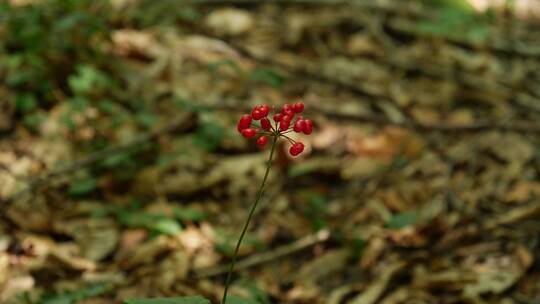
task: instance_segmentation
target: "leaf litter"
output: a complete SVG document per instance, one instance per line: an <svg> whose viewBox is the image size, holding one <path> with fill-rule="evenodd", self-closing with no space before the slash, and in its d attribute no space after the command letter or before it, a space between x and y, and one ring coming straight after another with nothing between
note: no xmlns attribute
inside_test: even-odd
<svg viewBox="0 0 540 304"><path fill-rule="evenodd" d="M254 196L253 183L263 177L265 156L234 136L234 115L261 101L275 103L298 98L318 109L314 137L306 141L308 157L297 162L286 158L286 146L280 147L279 169L270 176L266 197L241 252L243 259L279 249L324 229L331 237L240 270L233 291L239 300L261 303L441 303L534 303L539 300L539 160L538 63L534 38L540 29L532 22L515 19L516 35L507 34L503 12L494 19L457 14L452 7L438 8L442 15L432 15L433 7L397 3L314 5L296 3L216 5L149 6L164 20L143 20L136 11L148 8L146 1L129 1L113 14L125 23L110 21L111 43L102 46L126 68L119 77L124 85L114 98L72 114L76 100L58 102L43 110L45 118L37 133L17 118L11 105L2 114L0 149L0 196L6 203L0 224L0 302L61 303L116 303L124 299L200 294L218 300L225 280L219 275L194 279L194 272L226 265L248 203ZM65 175L53 176L29 192L21 192L37 178L86 157L103 139L125 144L170 122L174 116L182 117L182 126L156 135L135 150L84 165ZM83 64L68 80L75 91L56 95L98 94L104 71ZM173 9L182 11L171 24L167 19ZM497 37L521 43L503 45ZM2 83L0 92L17 93ZM142 100L136 105L125 103L126 98ZM68 112L74 121L61 122Z"/></svg>

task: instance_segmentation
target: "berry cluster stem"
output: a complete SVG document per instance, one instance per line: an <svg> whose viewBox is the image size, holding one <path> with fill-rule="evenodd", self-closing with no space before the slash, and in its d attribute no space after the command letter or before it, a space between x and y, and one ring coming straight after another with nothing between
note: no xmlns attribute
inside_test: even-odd
<svg viewBox="0 0 540 304"><path fill-rule="evenodd" d="M230 265L225 284L225 287L221 304L225 304L229 287L237 258L238 252L243 239L248 228L253 215L261 198L263 193L265 184L268 177L272 162L273 155L275 150L278 137L276 136L273 141L268 161L267 162L267 167L262 181L257 193L255 202L253 203L249 212L236 246Z"/></svg>

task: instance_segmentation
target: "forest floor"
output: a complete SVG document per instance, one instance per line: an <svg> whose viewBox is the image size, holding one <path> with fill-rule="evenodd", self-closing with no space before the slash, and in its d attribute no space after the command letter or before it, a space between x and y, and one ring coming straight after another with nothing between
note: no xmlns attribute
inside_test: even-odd
<svg viewBox="0 0 540 304"><path fill-rule="evenodd" d="M268 152L241 137L235 129L239 116L258 103L277 105L302 100L316 127L311 136L298 136L306 145L306 152L292 160L285 142L280 144L264 197L240 252L240 261L231 292L255 303L395 304L399 303L540 303L540 39L540 25L496 11L480 14L452 7L425 7L414 1L374 1L328 4L222 2L218 5L183 3L179 1L114 1L111 8L98 1L48 1L43 4L1 7L0 17L8 17L0 27L2 60L0 66L0 108L0 303L119 303L126 298L201 294L217 302L223 292L224 276L242 224L263 175Z"/></svg>

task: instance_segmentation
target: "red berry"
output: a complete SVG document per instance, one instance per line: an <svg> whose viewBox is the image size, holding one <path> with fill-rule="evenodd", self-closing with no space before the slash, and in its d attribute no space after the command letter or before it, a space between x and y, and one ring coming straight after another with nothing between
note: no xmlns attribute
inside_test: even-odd
<svg viewBox="0 0 540 304"><path fill-rule="evenodd" d="M241 131L242 135L246 138L251 138L255 136L257 132L256 131L255 129L250 128L246 128Z"/></svg>
<svg viewBox="0 0 540 304"><path fill-rule="evenodd" d="M304 104L301 102L296 102L293 106L293 110L295 113L299 113L303 112L304 108Z"/></svg>
<svg viewBox="0 0 540 304"><path fill-rule="evenodd" d="M259 106L259 110L265 115L263 116L267 116L269 112L269 110L270 110L268 105L264 104L263 104Z"/></svg>
<svg viewBox="0 0 540 304"><path fill-rule="evenodd" d="M269 106L265 104L263 104L255 106L252 112L252 115L253 119L258 120L262 118L267 116L269 112Z"/></svg>
<svg viewBox="0 0 540 304"><path fill-rule="evenodd" d="M298 133L303 131L305 125L305 121L302 119L298 119L295 123L293 127L293 130Z"/></svg>
<svg viewBox="0 0 540 304"><path fill-rule="evenodd" d="M285 115L292 115L290 116L294 115L294 111L292 106L289 104L285 104L282 108L282 113Z"/></svg>
<svg viewBox="0 0 540 304"><path fill-rule="evenodd" d="M261 108L255 107L253 110L251 115L254 120L258 120L266 116L264 114L260 109Z"/></svg>
<svg viewBox="0 0 540 304"><path fill-rule="evenodd" d="M284 119L280 121L279 127L280 131L284 132L285 131L289 128L290 124L290 120L286 120Z"/></svg>
<svg viewBox="0 0 540 304"><path fill-rule="evenodd" d="M289 152L292 156L296 156L301 153L302 153L304 149L304 145L300 142L296 142L290 147Z"/></svg>
<svg viewBox="0 0 540 304"><path fill-rule="evenodd" d="M239 132L240 132L244 129L248 128L250 126L252 119L250 115L248 114L244 114L240 119L237 126Z"/></svg>
<svg viewBox="0 0 540 304"><path fill-rule="evenodd" d="M271 124L268 118L265 117L260 120L261 126L263 130L268 131L271 129Z"/></svg>
<svg viewBox="0 0 540 304"><path fill-rule="evenodd" d="M284 115L282 119L284 121L286 121L291 122L294 114L292 115Z"/></svg>
<svg viewBox="0 0 540 304"><path fill-rule="evenodd" d="M282 120L283 116L283 114L279 113L275 114L273 117L274 121L279 122Z"/></svg>
<svg viewBox="0 0 540 304"><path fill-rule="evenodd" d="M312 133L313 125L312 121L309 119L305 119L304 122L303 133L308 135Z"/></svg>
<svg viewBox="0 0 540 304"><path fill-rule="evenodd" d="M256 142L259 147L262 148L265 146L268 140L268 138L266 136L262 136L258 138Z"/></svg>

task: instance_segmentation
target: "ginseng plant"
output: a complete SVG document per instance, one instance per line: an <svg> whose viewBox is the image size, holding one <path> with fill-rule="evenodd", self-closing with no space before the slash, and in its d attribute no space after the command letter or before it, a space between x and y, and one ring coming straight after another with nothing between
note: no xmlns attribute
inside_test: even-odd
<svg viewBox="0 0 540 304"><path fill-rule="evenodd" d="M266 146L269 140L272 142L264 176L258 189L255 200L251 206L235 248L227 275L221 304L226 304L227 296L240 246L248 228L251 220L264 191L266 182L272 165L272 160L277 146L276 143L281 138L286 140L291 144L289 151L291 156L296 157L304 151L304 144L291 138L287 134L292 132L301 133L308 135L312 133L313 127L312 120L303 118L304 105L301 101L296 103L283 105L279 111L275 111L272 118L273 122L268 118L270 110L269 106L265 104L258 105L254 107L251 113L242 115L237 125L237 129L244 137L249 139L257 137L256 144L262 149ZM209 301L199 296L192 297L155 298L151 299L130 299L123 301L127 304L209 304Z"/></svg>
<svg viewBox="0 0 540 304"><path fill-rule="evenodd" d="M271 137L272 144L264 176L256 194L256 198L249 211L241 233L236 245L235 250L229 268L225 283L225 287L221 303L226 304L226 299L239 249L253 215L262 196L267 179L272 163L274 153L278 139L283 138L287 140L291 143L289 150L290 155L296 156L303 152L304 148L304 144L285 135L291 132L303 133L308 135L312 133L313 127L313 122L309 119L304 119L301 115L304 109L304 105L301 101L291 105L286 103L281 110L273 115L274 125L268 117L270 109L268 105L264 104L255 106L250 114L246 114L242 115L237 125L238 131L246 138L252 138L259 136L256 141L257 144L261 149L265 147ZM254 120L260 122L260 127L252 123ZM298 114L298 115L293 123L294 116Z"/></svg>

